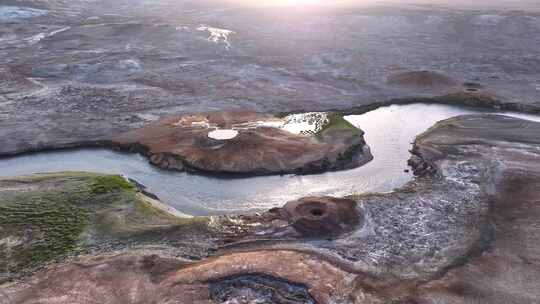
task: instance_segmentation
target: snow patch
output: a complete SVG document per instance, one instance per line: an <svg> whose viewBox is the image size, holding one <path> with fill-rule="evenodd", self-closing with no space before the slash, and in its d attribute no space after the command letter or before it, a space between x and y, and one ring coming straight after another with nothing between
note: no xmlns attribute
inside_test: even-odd
<svg viewBox="0 0 540 304"><path fill-rule="evenodd" d="M285 122L281 128L291 133L296 134L315 134L322 130L325 125L329 123L328 114L324 112L307 112L309 113L295 114L285 117Z"/></svg>
<svg viewBox="0 0 540 304"><path fill-rule="evenodd" d="M51 32L49 33L40 33L31 37L25 39L25 41L26 41L31 45L35 44L46 38L48 38L60 33L68 30L72 28L68 26Z"/></svg>
<svg viewBox="0 0 540 304"><path fill-rule="evenodd" d="M227 50L229 50L231 46L229 39L229 35L230 36L237 33L235 32L230 30L217 28L208 26L206 25L202 25L197 28L198 31L208 32L210 35L207 40L217 44L222 43L224 43Z"/></svg>

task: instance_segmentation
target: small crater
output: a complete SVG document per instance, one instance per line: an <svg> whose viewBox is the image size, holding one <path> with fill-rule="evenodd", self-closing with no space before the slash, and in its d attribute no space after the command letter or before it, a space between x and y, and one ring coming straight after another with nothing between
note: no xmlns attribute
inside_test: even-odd
<svg viewBox="0 0 540 304"><path fill-rule="evenodd" d="M356 202L351 200L326 197L309 197L294 201L288 202L284 207L284 212L289 223L300 233L305 236L319 236L338 235L346 231L352 230L360 221L360 216L356 208Z"/></svg>
<svg viewBox="0 0 540 304"><path fill-rule="evenodd" d="M323 211L319 209L315 209L311 211L311 214L316 217L322 217L320 216L324 215L324 211Z"/></svg>

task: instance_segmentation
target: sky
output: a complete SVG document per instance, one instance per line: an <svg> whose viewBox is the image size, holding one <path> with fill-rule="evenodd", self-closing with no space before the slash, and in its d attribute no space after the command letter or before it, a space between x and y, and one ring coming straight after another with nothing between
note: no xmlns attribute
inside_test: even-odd
<svg viewBox="0 0 540 304"><path fill-rule="evenodd" d="M227 0L230 2L235 2L247 5L262 6L317 6L326 5L365 6L375 5L379 4L384 5L392 4L405 5L430 5L445 6L454 8L473 9L491 9L540 10L540 0L255 0Z"/></svg>

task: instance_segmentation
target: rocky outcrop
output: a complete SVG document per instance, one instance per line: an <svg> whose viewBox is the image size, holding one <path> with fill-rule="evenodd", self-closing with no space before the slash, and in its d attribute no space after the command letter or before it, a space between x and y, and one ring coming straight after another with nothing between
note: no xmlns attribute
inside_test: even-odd
<svg viewBox="0 0 540 304"><path fill-rule="evenodd" d="M338 294L347 294L352 290L354 276L343 271L330 263L322 261L309 255L290 251L264 251L248 253L241 253L208 260L201 263L190 263L168 256L161 257L150 251L133 251L127 254L120 254L97 257L83 257L76 263L60 265L35 277L37 283L46 280L47 284L12 285L3 288L0 292L4 297L0 298L0 303L86 303L90 300L98 300L102 303L195 303L200 304L223 303L261 303L265 304L284 303L302 304L327 303ZM246 273L241 269L249 269L253 273ZM73 284L77 284L77 288L73 288Z"/></svg>
<svg viewBox="0 0 540 304"><path fill-rule="evenodd" d="M489 243L482 252L471 255L457 267L453 268L440 277L421 287L412 299L418 303L534 303L540 299L540 291L535 287L540 277L539 244L540 230L537 224L540 214L540 124L498 116L470 116L445 121L418 139L416 153L435 166L443 176L453 176L457 178L463 175L460 171L470 171L481 168L473 182L478 184L488 196L490 211ZM449 154L463 161L454 168L439 165L448 161Z"/></svg>
<svg viewBox="0 0 540 304"><path fill-rule="evenodd" d="M363 132L350 124L337 114L311 113L282 118L246 111L231 111L229 112L215 112L169 117L144 127L113 138L112 145L120 150L138 151L147 156L152 164L167 169L195 171L213 174L232 174L261 175L295 173L306 174L357 167L371 160L372 156L363 138ZM220 130L222 134L214 137ZM224 133L228 137L220 138Z"/></svg>
<svg viewBox="0 0 540 304"><path fill-rule="evenodd" d="M360 215L356 208L356 202L346 199L342 199L327 197L307 197L299 200L288 202L283 208L284 217L297 231L306 236L313 236L318 237L328 235L338 235L348 230L351 230L360 223Z"/></svg>

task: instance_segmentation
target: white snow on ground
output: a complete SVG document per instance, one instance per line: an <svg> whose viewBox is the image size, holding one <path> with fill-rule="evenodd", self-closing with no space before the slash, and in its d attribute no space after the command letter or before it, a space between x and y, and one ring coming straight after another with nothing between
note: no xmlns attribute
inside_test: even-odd
<svg viewBox="0 0 540 304"><path fill-rule="evenodd" d="M70 27L65 27L51 32L49 33L40 33L31 37L25 39L30 45L35 44L46 38L51 37L55 35L68 30L72 28Z"/></svg>
<svg viewBox="0 0 540 304"><path fill-rule="evenodd" d="M311 112L310 113L296 114L289 115L282 119L277 118L273 119L259 121L255 121L238 124L233 125L231 129L220 129L217 125L209 123L207 119L193 116L189 117L184 117L177 122L173 124L174 126L193 127L207 128L216 129L208 134L208 137L219 140L226 140L234 138L238 135L240 131L245 130L254 129L262 127L269 128L277 128L295 134L300 135L315 134L322 130L329 121L327 112Z"/></svg>
<svg viewBox="0 0 540 304"><path fill-rule="evenodd" d="M281 128L291 133L297 134L318 133L329 122L328 118L328 114L323 112L309 112L311 113L295 114L285 117L285 121Z"/></svg>
<svg viewBox="0 0 540 304"><path fill-rule="evenodd" d="M252 129L260 127L278 128L294 134L316 134L329 122L327 113L323 112L308 112L310 113L295 114L289 115L282 119L271 120L251 122L233 126L238 130L247 129Z"/></svg>
<svg viewBox="0 0 540 304"><path fill-rule="evenodd" d="M230 30L217 28L208 26L209 25L202 25L197 28L198 31L204 31L209 33L210 35L207 40L217 44L222 43L224 43L227 50L230 49L231 45L229 40L229 36L237 33L235 32Z"/></svg>

